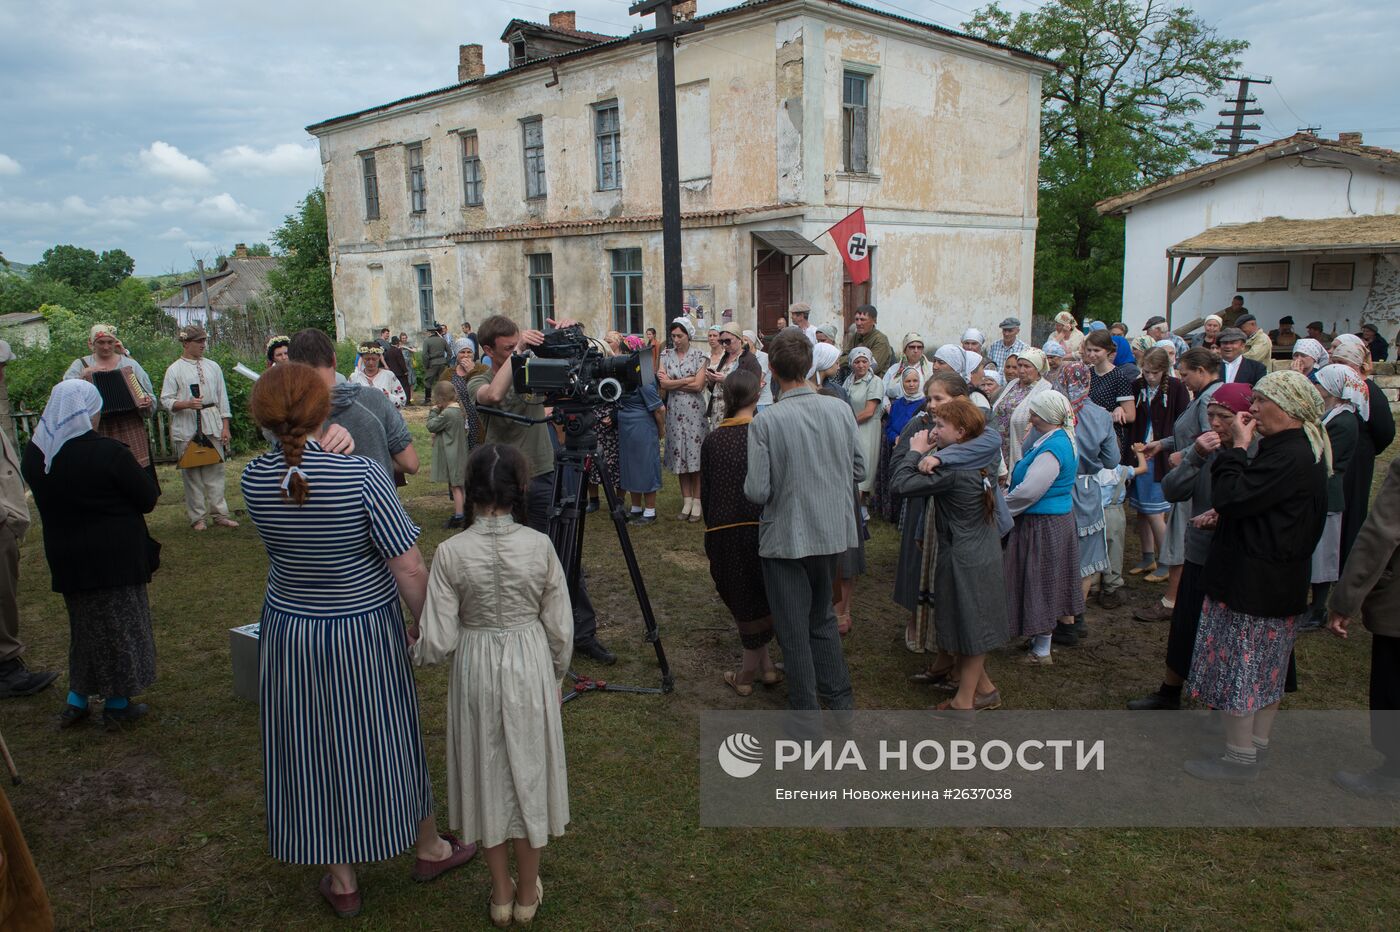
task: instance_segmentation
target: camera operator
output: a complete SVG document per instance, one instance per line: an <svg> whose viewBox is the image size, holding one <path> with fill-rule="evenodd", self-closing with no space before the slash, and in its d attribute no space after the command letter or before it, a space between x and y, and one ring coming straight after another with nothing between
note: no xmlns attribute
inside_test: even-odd
<svg viewBox="0 0 1400 932"><path fill-rule="evenodd" d="M481 372L468 381L468 391L478 407L488 407L534 419L545 418L545 405L516 393L513 381L512 353L542 344L545 334L535 329L521 330L512 320L502 315L494 315L483 321L476 335L478 343L491 362L490 370ZM528 514L530 527L542 533L548 533L548 519L553 497L554 456L551 426L545 423L524 424L481 411L485 442L517 447L525 457L531 479L528 492ZM573 603L575 652L604 664L613 664L617 658L596 637L597 618L581 577ZM547 321L552 326L571 326L575 320Z"/></svg>

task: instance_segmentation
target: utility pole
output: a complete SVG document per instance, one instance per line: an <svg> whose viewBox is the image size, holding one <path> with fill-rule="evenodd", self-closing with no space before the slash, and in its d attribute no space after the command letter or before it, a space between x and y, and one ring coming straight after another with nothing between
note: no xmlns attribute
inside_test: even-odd
<svg viewBox="0 0 1400 932"><path fill-rule="evenodd" d="M664 299L663 326L675 315L679 315L684 302L682 268L680 196L674 52L676 36L703 30L703 25L692 21L676 22L674 18L674 0L639 0L628 9L631 15L655 14L654 29L634 33L629 40L635 42L652 42L656 43L661 183Z"/></svg>
<svg viewBox="0 0 1400 932"><path fill-rule="evenodd" d="M204 305L204 314L205 318L204 325L207 334L211 331L212 319L209 303L209 296L206 279L203 258L196 259Z"/></svg>
<svg viewBox="0 0 1400 932"><path fill-rule="evenodd" d="M1246 116L1259 116L1264 114L1263 108L1248 108L1247 104L1256 103L1256 98L1249 96L1250 83L1261 84L1272 84L1272 78L1258 79L1240 76L1241 77L1225 77L1221 80L1238 83L1238 90L1236 98L1227 98L1225 102L1235 104L1234 109L1217 111L1220 116L1233 118L1231 122L1218 124L1216 130L1229 130L1229 136L1224 139L1216 139L1214 154L1230 156L1235 156L1243 145L1257 145L1259 140L1243 137L1243 131L1258 131L1261 127L1256 123L1243 123Z"/></svg>

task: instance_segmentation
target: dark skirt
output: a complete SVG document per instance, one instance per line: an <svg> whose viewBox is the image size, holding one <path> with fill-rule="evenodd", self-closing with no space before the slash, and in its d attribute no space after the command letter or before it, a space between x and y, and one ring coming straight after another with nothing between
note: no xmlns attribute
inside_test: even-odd
<svg viewBox="0 0 1400 932"><path fill-rule="evenodd" d="M899 520L901 497L890 488L892 470L891 459L895 444L884 440L884 427L882 427L880 450L875 482L871 495L871 514L877 514L887 522L893 524ZM887 413L882 424L889 418Z"/></svg>
<svg viewBox="0 0 1400 932"><path fill-rule="evenodd" d="M773 638L772 621L758 552L759 530L758 525L741 525L706 532L704 540L711 575L720 598L733 616L739 631L742 646L746 649L757 649L769 643Z"/></svg>
<svg viewBox="0 0 1400 932"><path fill-rule="evenodd" d="M858 533L857 545L837 555L836 578L841 579L851 579L864 574L868 570L864 542L870 537L868 526L861 514L860 494L857 485L853 483L854 494L853 505Z"/></svg>
<svg viewBox="0 0 1400 932"><path fill-rule="evenodd" d="M1008 617L1009 637L1043 635L1051 632L1060 618L1083 613L1084 605L1079 569L1079 543L1074 516L1068 513L1060 515L1023 514L1015 519L1015 525L1008 536L1003 558Z"/></svg>
<svg viewBox="0 0 1400 932"><path fill-rule="evenodd" d="M1208 598L1204 600L1186 692L1193 698L1215 709L1238 715L1251 714L1281 700L1285 688L1295 634L1295 617L1261 617L1232 610L1226 604Z"/></svg>
<svg viewBox="0 0 1400 932"><path fill-rule="evenodd" d="M589 473L588 482L594 485L603 485L599 467L600 463L607 471L615 489L620 487L620 461L617 407L614 403L594 406L599 455L595 459Z"/></svg>
<svg viewBox="0 0 1400 932"><path fill-rule="evenodd" d="M156 681L155 645L146 584L63 594L70 621L69 689L82 696L125 697L138 695Z"/></svg>

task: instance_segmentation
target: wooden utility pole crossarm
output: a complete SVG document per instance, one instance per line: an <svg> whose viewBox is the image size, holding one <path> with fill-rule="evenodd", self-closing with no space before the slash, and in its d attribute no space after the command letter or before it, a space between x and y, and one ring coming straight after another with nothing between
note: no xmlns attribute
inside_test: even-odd
<svg viewBox="0 0 1400 932"><path fill-rule="evenodd" d="M676 36L702 30L704 25L691 21L675 22L672 0L642 0L628 8L631 15L655 14L655 28L634 34L630 40L636 42L652 42L656 43L661 184L664 302L662 325L681 313L684 302L682 270L680 191L678 160L678 135L675 84L674 50Z"/></svg>

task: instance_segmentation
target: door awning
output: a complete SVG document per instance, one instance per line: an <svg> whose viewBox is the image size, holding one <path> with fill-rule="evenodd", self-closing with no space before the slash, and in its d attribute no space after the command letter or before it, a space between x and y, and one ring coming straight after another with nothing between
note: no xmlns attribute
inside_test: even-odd
<svg viewBox="0 0 1400 932"><path fill-rule="evenodd" d="M801 256L826 255L825 251L818 245L795 232L786 230L752 231L753 238L763 247L785 256Z"/></svg>

